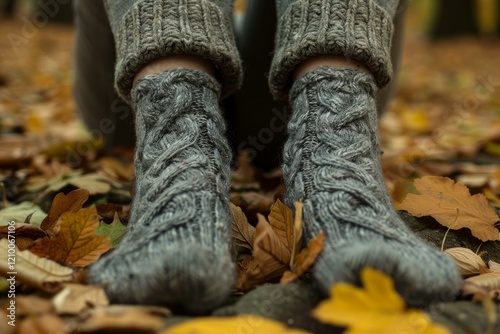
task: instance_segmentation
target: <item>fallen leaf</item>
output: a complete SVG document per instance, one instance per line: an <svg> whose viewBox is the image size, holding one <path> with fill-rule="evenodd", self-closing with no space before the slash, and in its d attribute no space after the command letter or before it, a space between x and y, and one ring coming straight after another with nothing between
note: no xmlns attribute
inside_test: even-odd
<svg viewBox="0 0 500 334"><path fill-rule="evenodd" d="M249 184L258 185L255 177L256 173L255 167L253 167L250 160L250 156L248 151L243 151L238 154L236 160L237 166L232 172L232 185L237 187L242 185L247 186Z"/></svg>
<svg viewBox="0 0 500 334"><path fill-rule="evenodd" d="M486 267L486 265L481 257L476 254L471 250L467 248L459 247L451 248L444 251L444 253L451 257L455 262L458 266L461 275L467 277L467 276L476 275L480 274L481 267Z"/></svg>
<svg viewBox="0 0 500 334"><path fill-rule="evenodd" d="M126 226L122 224L118 216L118 212L115 212L115 217L112 223L108 224L104 222L100 222L98 227L96 231L96 235L100 236L104 236L110 238L111 242L111 248L116 248L126 234L127 228Z"/></svg>
<svg viewBox="0 0 500 334"><path fill-rule="evenodd" d="M496 222L500 220L497 214L482 194L478 194L471 196L467 187L448 178L431 176L426 176L415 180L414 185L421 195L409 194L401 204L401 209L405 210L418 217L427 216L431 216L437 220L442 225L454 230L464 228L471 229L472 235L483 241L494 240L500 240L500 231L494 226Z"/></svg>
<svg viewBox="0 0 500 334"><path fill-rule="evenodd" d="M15 234L15 244L21 251L25 250L33 244L35 240L42 238L47 237L47 233L39 227L30 224L22 223L16 223L12 225L0 226L0 239L8 239L9 231L11 228L14 236Z"/></svg>
<svg viewBox="0 0 500 334"><path fill-rule="evenodd" d="M231 202L235 205L240 207L245 213L250 214L254 214L258 213L267 214L270 212L270 209L274 202L273 198L267 195L262 194L257 192L251 191L252 192L236 193L231 193Z"/></svg>
<svg viewBox="0 0 500 334"><path fill-rule="evenodd" d="M245 215L242 210L238 207L231 203L230 204L231 211L232 217L232 239L234 244L238 246L246 248L252 251L255 235L255 229L248 221Z"/></svg>
<svg viewBox="0 0 500 334"><path fill-rule="evenodd" d="M489 290L500 290L500 272L496 271L497 272L493 272L480 275L472 277L466 279L467 282L471 282L481 287L485 288Z"/></svg>
<svg viewBox="0 0 500 334"><path fill-rule="evenodd" d="M7 224L11 221L18 223L24 222L29 215L32 214L30 221L30 224L39 227L42 221L46 215L40 207L30 202L23 202L16 205L10 206L4 209L0 210L0 224Z"/></svg>
<svg viewBox="0 0 500 334"><path fill-rule="evenodd" d="M109 306L109 301L102 286L97 286L74 284L65 284L63 289L56 295L52 299L52 303L58 315L77 315L91 308Z"/></svg>
<svg viewBox="0 0 500 334"><path fill-rule="evenodd" d="M500 271L500 263L498 263L494 261L490 260L488 263L488 267L491 271L496 272Z"/></svg>
<svg viewBox="0 0 500 334"><path fill-rule="evenodd" d="M33 253L41 257L47 257L55 261L68 264L79 267L85 267L95 262L101 255L109 250L111 246L111 240L107 237L95 235L96 230L99 225L99 221L95 205L89 208L82 209L76 213L65 213L60 218L61 225L59 233L54 238L38 240L29 250Z"/></svg>
<svg viewBox="0 0 500 334"><path fill-rule="evenodd" d="M12 321L6 312L6 307L2 307L0 310L0 316L2 320L1 322L0 320L0 332L3 334L14 334L16 331L16 327L8 324L8 322ZM15 323L16 322L12 323L15 324Z"/></svg>
<svg viewBox="0 0 500 334"><path fill-rule="evenodd" d="M253 315L239 315L234 317L216 317L198 318L194 320L181 323L161 332L161 334L210 334L233 333L258 334L312 334L303 330L288 328L282 323Z"/></svg>
<svg viewBox="0 0 500 334"><path fill-rule="evenodd" d="M291 267L291 271L286 271L281 279L280 284L286 284L291 282L297 279L309 270L316 261L317 258L323 249L324 243L324 234L322 231L319 235L309 241L307 248L302 249L302 250L298 255L295 263Z"/></svg>
<svg viewBox="0 0 500 334"><path fill-rule="evenodd" d="M269 223L272 228L274 232L278 237L281 242L287 249L291 254L295 245L294 228L293 215L292 210L278 199L271 208L271 211L268 217Z"/></svg>
<svg viewBox="0 0 500 334"><path fill-rule="evenodd" d="M292 268L296 260L296 257L302 246L303 237L302 220L303 203L299 202L294 202L295 211L294 228L293 226L294 232L294 242L291 253L290 268Z"/></svg>
<svg viewBox="0 0 500 334"><path fill-rule="evenodd" d="M32 295L17 295L16 298L16 315L21 317L25 317L38 316L44 314L49 314L54 312L54 308L50 300L36 296Z"/></svg>
<svg viewBox="0 0 500 334"><path fill-rule="evenodd" d="M54 236L58 233L61 225L57 223L62 214L68 212L75 213L82 209L83 204L88 200L89 194L88 190L80 189L76 190L72 191L66 195L62 193L57 194L52 202L48 215L44 219L41 224L41 228L47 232L50 236Z"/></svg>
<svg viewBox="0 0 500 334"><path fill-rule="evenodd" d="M57 292L61 287L61 283L74 281L74 269L63 266L51 260L41 258L28 251L21 251L16 248L9 247L9 243L5 238L0 241L0 275L9 278L13 275L12 272L15 272L16 281L41 289L48 292ZM8 260L8 255L13 253L12 249L15 249L15 264Z"/></svg>
<svg viewBox="0 0 500 334"><path fill-rule="evenodd" d="M126 181L131 182L134 178L134 167L132 163L128 164L124 163L117 159L112 157L104 157L99 160L100 166L100 170L106 175L118 181Z"/></svg>
<svg viewBox="0 0 500 334"><path fill-rule="evenodd" d="M128 221L130 213L130 205L119 205L112 203L105 203L103 204L96 205L96 207L98 214L105 222L112 223L115 218L115 213L117 213L120 221Z"/></svg>
<svg viewBox="0 0 500 334"><path fill-rule="evenodd" d="M237 288L241 291L246 291L255 286L272 280L281 276L288 268L291 255L287 245L284 245L269 223L264 216L258 214L258 222L256 230L252 255L244 258L239 265L238 270Z"/></svg>
<svg viewBox="0 0 500 334"><path fill-rule="evenodd" d="M75 332L80 333L120 333L125 332L129 333L142 332L155 332L160 330L164 327L165 318L172 314L168 309L162 307L144 306L114 305L106 307L99 307L82 314L82 322L75 325Z"/></svg>
<svg viewBox="0 0 500 334"><path fill-rule="evenodd" d="M61 319L55 315L49 314L45 314L40 316L34 317L29 317L23 320L22 321L19 326L19 334L45 334L64 333L68 333L65 325Z"/></svg>
<svg viewBox="0 0 500 334"><path fill-rule="evenodd" d="M339 283L332 286L329 299L320 303L318 307L313 311L313 317L326 324L349 327L345 334L401 333L416 334L451 334L445 327L432 323L431 317L422 311L414 309L406 309L404 301L397 293L394 288L394 284L391 278L380 272L370 268L364 268L361 273L361 278L364 288L359 287L345 283Z"/></svg>

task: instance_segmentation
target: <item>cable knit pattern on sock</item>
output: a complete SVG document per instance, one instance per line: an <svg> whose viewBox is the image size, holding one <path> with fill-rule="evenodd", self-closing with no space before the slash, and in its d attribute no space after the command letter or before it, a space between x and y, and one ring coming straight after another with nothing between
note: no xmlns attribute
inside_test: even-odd
<svg viewBox="0 0 500 334"><path fill-rule="evenodd" d="M295 83L290 94L293 113L289 125L289 138L285 146L283 171L286 185L286 202L289 206L296 200L305 202L303 217L306 238L311 238L323 230L326 236L325 249L315 265L313 274L326 293L332 283L341 281L359 283L359 271L367 265L392 275L397 289L410 305L421 306L433 300L448 300L456 294L461 284L461 279L455 266L446 256L411 233L400 219L393 208L384 184L380 164L380 152L377 128L377 112L375 102L376 85L370 75L361 71L323 67L309 72Z"/></svg>
<svg viewBox="0 0 500 334"><path fill-rule="evenodd" d="M342 56L359 61L366 65L375 76L377 84L381 87L386 86L391 80L393 73L390 54L393 29L392 18L389 13L373 0L299 0L289 5L285 13L280 17L276 37L276 48L270 72L269 82L272 93L278 99L285 99L291 84L291 74L300 63L314 56L329 54Z"/></svg>
<svg viewBox="0 0 500 334"><path fill-rule="evenodd" d="M241 86L242 76L242 68L233 33L230 12L207 0L148 0L139 2L133 6L113 29L116 42L117 56L115 79L118 91L123 98L130 101L129 95L134 77L143 66L158 58L174 54L181 54L199 56L211 61L216 68L222 85L222 96L226 96Z"/></svg>
<svg viewBox="0 0 500 334"><path fill-rule="evenodd" d="M206 311L215 307L225 299L234 285L234 270L229 251L229 235L230 219L229 200L231 152L225 138L225 125L218 104L220 86L214 78L201 71L179 69L148 76L138 81L132 93L136 114L137 137L136 158L136 186L128 234L116 250L93 266L90 271L90 282L98 284L106 284L106 291L112 301L122 303L161 304L183 308L191 312Z"/></svg>

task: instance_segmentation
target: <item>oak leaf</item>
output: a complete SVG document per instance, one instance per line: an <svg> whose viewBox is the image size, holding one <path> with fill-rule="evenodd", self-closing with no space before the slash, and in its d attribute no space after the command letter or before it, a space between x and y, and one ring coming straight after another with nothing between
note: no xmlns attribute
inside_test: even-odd
<svg viewBox="0 0 500 334"><path fill-rule="evenodd" d="M232 333L265 334L312 334L303 330L287 328L283 323L253 315L239 315L234 317L216 317L198 318L194 320L182 323L174 326L160 333L163 334L209 334Z"/></svg>
<svg viewBox="0 0 500 334"><path fill-rule="evenodd" d="M298 255L295 262L291 267L291 270L284 273L280 281L280 284L286 284L291 282L297 279L309 270L316 261L317 258L323 249L324 243L324 234L322 231L319 235L309 241L307 248L302 249L302 250Z"/></svg>
<svg viewBox="0 0 500 334"><path fill-rule="evenodd" d="M17 271L16 280L25 284L36 287L49 292L55 292L62 288L62 283L73 281L75 273L73 269L61 265L51 260L41 258L28 251L21 251L15 247L15 263L13 267L8 261L8 257L9 243L6 239L0 240L0 276L10 277L9 272Z"/></svg>
<svg viewBox="0 0 500 334"><path fill-rule="evenodd" d="M107 237L95 235L96 230L99 225L99 221L95 205L89 208L82 209L76 213L65 213L60 218L61 223L60 232L54 238L38 240L29 250L33 253L41 257L47 257L55 261L79 267L85 267L95 262L100 256L111 248L111 240Z"/></svg>
<svg viewBox="0 0 500 334"><path fill-rule="evenodd" d="M486 266L482 258L476 254L471 250L467 248L459 247L451 248L444 251L444 253L451 257L457 265L462 276L466 276L477 275L481 273L481 268Z"/></svg>
<svg viewBox="0 0 500 334"><path fill-rule="evenodd" d="M364 288L359 287L345 283L334 284L330 290L331 296L320 304L313 312L313 317L326 324L349 327L345 334L401 333L414 334L451 334L446 328L432 323L431 317L422 311L414 309L406 309L403 299L397 293L394 288L394 284L391 278L380 272L370 268L364 268L361 273L361 278Z"/></svg>
<svg viewBox="0 0 500 334"><path fill-rule="evenodd" d="M401 204L401 209L405 210L418 217L427 216L431 216L437 220L442 225L454 230L464 228L471 229L472 235L483 241L494 240L500 240L500 231L494 226L500 219L495 211L490 205L484 195L478 194L471 196L467 187L448 178L431 176L426 176L414 181L415 188L420 192L421 195L409 194Z"/></svg>
<svg viewBox="0 0 500 334"><path fill-rule="evenodd" d="M246 217L241 208L231 203L230 204L231 211L232 217L232 235L233 243L238 246L252 250L255 236L255 229L248 221Z"/></svg>
<svg viewBox="0 0 500 334"><path fill-rule="evenodd" d="M13 228L13 235L15 235L15 243L18 248L22 251L27 249L33 244L35 240L46 237L47 233L42 229L34 225L26 223L16 223L11 226L0 226L0 239L9 239L9 228Z"/></svg>
<svg viewBox="0 0 500 334"><path fill-rule="evenodd" d="M109 237L111 241L111 248L116 248L126 234L127 228L126 226L122 224L118 216L118 212L115 212L115 216L113 221L110 225L104 222L100 222L98 227L96 231L96 235L102 236Z"/></svg>
<svg viewBox="0 0 500 334"><path fill-rule="evenodd" d="M44 219L41 224L41 228L46 231L49 236L55 236L59 231L60 225L59 227L58 221L62 214L68 212L75 213L82 209L83 204L88 200L89 196L89 192L84 189L79 189L72 191L66 195L62 192L57 194L52 202L48 215Z"/></svg>

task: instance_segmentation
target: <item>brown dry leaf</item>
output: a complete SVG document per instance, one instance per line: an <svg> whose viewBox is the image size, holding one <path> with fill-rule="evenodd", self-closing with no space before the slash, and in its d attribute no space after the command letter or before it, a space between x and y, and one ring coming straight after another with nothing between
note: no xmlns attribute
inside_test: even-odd
<svg viewBox="0 0 500 334"><path fill-rule="evenodd" d="M481 274L481 267L486 267L486 265L482 258L476 254L471 250L467 248L459 247L451 248L444 251L444 253L451 257L459 267L460 274L465 277Z"/></svg>
<svg viewBox="0 0 500 334"><path fill-rule="evenodd" d="M291 282L297 279L310 269L323 249L324 243L324 233L322 232L315 237L316 238L309 240L308 247L303 249L298 255L295 263L291 267L292 271L286 271L281 279L280 284L286 284Z"/></svg>
<svg viewBox="0 0 500 334"><path fill-rule="evenodd" d="M255 178L256 172L255 168L251 164L249 152L245 151L241 151L243 152L239 153L236 159L237 167L232 172L232 185L238 187L244 185L246 188L250 184L254 185L258 187L257 179Z"/></svg>
<svg viewBox="0 0 500 334"><path fill-rule="evenodd" d="M79 189L72 191L67 195L61 192L56 195L52 203L48 214L46 218L42 221L41 228L46 231L49 236L55 236L59 231L60 227L60 223L58 221L62 214L68 212L75 213L82 209L83 204L87 201L89 196L89 192L84 189Z"/></svg>
<svg viewBox="0 0 500 334"><path fill-rule="evenodd" d="M491 271L496 272L500 272L500 263L498 263L494 261L490 260L488 263L488 267Z"/></svg>
<svg viewBox="0 0 500 334"><path fill-rule="evenodd" d="M116 305L112 305L107 307L100 307L87 312L81 317L84 319L81 323L76 325L75 332L82 333L106 333L111 332L115 333L128 332L155 332L163 328L164 324L165 318L171 315L170 309L159 307Z"/></svg>
<svg viewBox="0 0 500 334"><path fill-rule="evenodd" d="M268 217L270 225L275 233L278 237L281 242L287 249L291 254L294 248L295 243L294 230L294 226L293 215L292 210L278 199L271 208L271 211Z"/></svg>
<svg viewBox="0 0 500 334"><path fill-rule="evenodd" d="M34 242L36 240L47 236L47 233L39 227L30 224L24 223L15 223L14 225L15 244L21 251L25 250L31 246ZM0 238L4 238L8 239L9 225L5 226L0 226Z"/></svg>
<svg viewBox="0 0 500 334"><path fill-rule="evenodd" d="M99 160L100 166L100 170L106 175L118 181L126 181L131 182L134 178L134 167L132 163L128 164L122 162L115 158L111 157L104 157Z"/></svg>
<svg viewBox="0 0 500 334"><path fill-rule="evenodd" d="M53 238L38 240L30 250L33 253L42 257L47 257L55 261L73 265L79 267L85 267L95 262L101 255L109 250L111 246L111 240L107 237L95 235L96 230L99 225L99 221L95 205L89 208L82 209L76 213L65 213L60 218L61 225L59 234Z"/></svg>
<svg viewBox="0 0 500 334"><path fill-rule="evenodd" d="M16 331L16 327L8 324L9 321L12 321L9 317L5 310L6 307L2 307L0 310L0 316L2 320L1 322L0 320L0 333L5 334L14 334Z"/></svg>
<svg viewBox="0 0 500 334"><path fill-rule="evenodd" d="M101 219L107 223L112 223L115 218L115 213L117 213L120 221L128 221L130 214L130 205L119 205L112 203L106 203L102 204L96 205L97 212Z"/></svg>
<svg viewBox="0 0 500 334"><path fill-rule="evenodd" d="M256 192L246 192L242 193L231 193L231 203L240 207L244 212L249 213L263 213L267 214L274 202L274 200L272 197Z"/></svg>
<svg viewBox="0 0 500 334"><path fill-rule="evenodd" d="M466 279L467 282L471 282L481 287L485 288L489 290L499 290L500 288L500 272L490 272L492 273L488 273L472 277Z"/></svg>
<svg viewBox="0 0 500 334"><path fill-rule="evenodd" d="M490 205L487 200L482 194L478 194L471 196L467 187L448 178L432 176L426 176L414 181L415 188L422 194L419 195L409 194L401 204L401 209L405 210L418 217L427 216L431 216L444 226L448 227L455 230L463 228L469 228L474 236L483 241L494 240L500 240L500 234L498 230L494 225L500 219L495 211Z"/></svg>
<svg viewBox="0 0 500 334"><path fill-rule="evenodd" d="M59 291L63 282L71 282L74 278L74 270L68 267L62 266L55 262L50 260L41 258L28 251L21 251L16 248L16 255L15 264L11 264L8 259L8 255L9 243L5 238L0 241L0 275L10 279L11 272L16 272L16 281L50 292L55 292Z"/></svg>
<svg viewBox="0 0 500 334"><path fill-rule="evenodd" d="M38 316L38 315L54 313L54 307L49 299L42 298L34 295L20 295L16 297L16 315L23 317L34 316Z"/></svg>
<svg viewBox="0 0 500 334"><path fill-rule="evenodd" d="M258 213L258 224L257 224L252 255L244 258L239 264L238 269L237 288L241 291L246 291L255 286L272 280L281 276L287 270L291 256L291 252L275 232L265 217Z"/></svg>
<svg viewBox="0 0 500 334"><path fill-rule="evenodd" d="M238 207L231 203L230 202L230 206L232 215L232 232L233 243L238 246L246 248L252 250L255 234L255 229L248 221L245 215L242 210Z"/></svg>
<svg viewBox="0 0 500 334"><path fill-rule="evenodd" d="M55 315L49 314L45 314L37 317L30 317L26 319L22 320L19 326L18 334L42 334L67 333L67 329L64 323L60 318Z"/></svg>
<svg viewBox="0 0 500 334"><path fill-rule="evenodd" d="M94 286L75 284L65 284L63 290L52 298L52 302L56 312L60 315L77 315L91 308L109 306L109 301L102 286Z"/></svg>

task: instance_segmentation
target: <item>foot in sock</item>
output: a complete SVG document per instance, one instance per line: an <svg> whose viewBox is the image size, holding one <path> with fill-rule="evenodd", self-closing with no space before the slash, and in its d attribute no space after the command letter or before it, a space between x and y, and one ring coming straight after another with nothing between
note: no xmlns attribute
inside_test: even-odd
<svg viewBox="0 0 500 334"><path fill-rule="evenodd" d="M219 305L228 295L234 284L234 270L229 251L229 232L230 214L228 203L231 152L225 138L225 125L218 103L220 87L216 80L204 72L187 69L178 69L157 74L149 75L137 82L131 93L136 114L137 141L135 167L136 175L136 187L128 233L118 248L91 267L89 277L90 283L106 285L106 291L112 302L124 303L159 304L181 308L189 312L205 312Z"/></svg>
<svg viewBox="0 0 500 334"><path fill-rule="evenodd" d="M394 209L384 184L380 163L377 114L375 99L376 86L371 75L357 70L322 67L309 72L293 84L290 95L293 113L288 127L289 137L284 149L284 164L283 169L286 187L286 201L289 206L295 201L305 202L303 216L306 237L311 238L323 231L326 236L325 247L313 270L313 275L326 293L335 282L347 282L359 284L359 271L365 267L375 268L391 276L397 289L410 306L423 306L434 300L449 300L455 296L461 286L461 279L455 266L446 256L411 233L405 226Z"/></svg>

